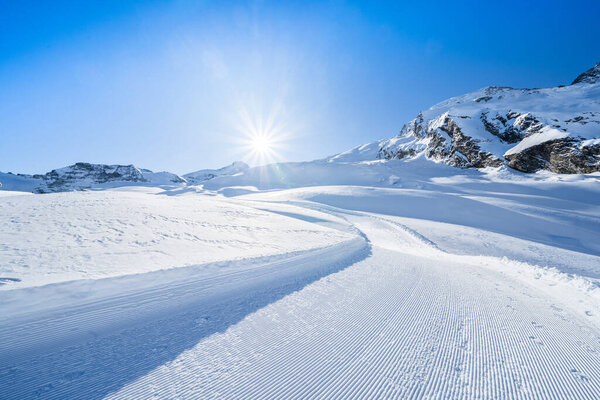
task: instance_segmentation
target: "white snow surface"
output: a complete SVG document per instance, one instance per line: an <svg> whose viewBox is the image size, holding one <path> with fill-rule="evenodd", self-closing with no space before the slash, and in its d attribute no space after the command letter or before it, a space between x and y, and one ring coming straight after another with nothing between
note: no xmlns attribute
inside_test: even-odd
<svg viewBox="0 0 600 400"><path fill-rule="evenodd" d="M525 138L521 141L515 146L509 149L504 155L509 155L519 153L529 148L543 143L549 141L564 138L568 136L568 133L552 128L544 127L536 134ZM591 144L596 140L594 139L583 141L581 145L584 146Z"/></svg>
<svg viewBox="0 0 600 400"><path fill-rule="evenodd" d="M190 173L184 175L184 178L190 183L194 184L203 182L214 178L214 177L226 175L234 175L245 172L249 167L245 162L237 161L227 166L217 169L206 169L200 170Z"/></svg>
<svg viewBox="0 0 600 400"><path fill-rule="evenodd" d="M391 398L598 399L600 393L600 174L562 175L548 173L524 174L507 169L461 170L424 160L355 162L355 154L371 151L368 145L331 161L276 164L248 169L243 173L212 178L201 186L170 188L123 187L110 190L37 195L5 192L0 196L0 305L0 399L126 399Z"/></svg>
<svg viewBox="0 0 600 400"><path fill-rule="evenodd" d="M138 190L67 192L42 195L29 195L0 197L0 277L14 277L21 281L0 286L0 290L12 289L80 279L95 279L148 272L163 269L299 251L335 244L350 238L348 234L317 225L265 212L227 199L201 195L188 195L172 196L139 188Z"/></svg>

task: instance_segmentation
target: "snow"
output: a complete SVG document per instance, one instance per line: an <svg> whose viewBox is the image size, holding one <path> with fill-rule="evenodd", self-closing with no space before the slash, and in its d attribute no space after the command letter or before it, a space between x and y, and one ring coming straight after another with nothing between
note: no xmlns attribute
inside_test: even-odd
<svg viewBox="0 0 600 400"><path fill-rule="evenodd" d="M419 157L406 161L360 160L375 147L368 144L331 159L310 162L273 164L215 177L196 186L120 186L114 189L43 194L0 191L0 351L0 399L246 398L599 398L600 380L600 175L523 174L509 169L460 170Z"/></svg>
<svg viewBox="0 0 600 400"><path fill-rule="evenodd" d="M508 155L520 153L529 148L552 140L561 139L566 137L569 135L565 132L553 128L544 127L540 132L533 135L525 138L515 146L506 151L504 155L506 156Z"/></svg>
<svg viewBox="0 0 600 400"><path fill-rule="evenodd" d="M218 169L206 169L197 171L184 175L185 179L192 183L199 183L204 181L209 180L217 176L229 175L233 175L241 173L246 171L249 167L246 163L238 161L231 164L225 167Z"/></svg>
<svg viewBox="0 0 600 400"><path fill-rule="evenodd" d="M398 252L376 248L369 262L363 261L329 276L250 315L224 332L209 336L171 361L123 387L107 398L150 397L167 398L195 396L202 398L536 398L547 396L551 398L593 398L597 393L597 357L590 351L598 346L577 321L560 319L567 313L556 304L548 302L544 295L500 274L461 263L429 261L410 255L402 256L402 266L397 265ZM526 297L528 307L520 302Z"/></svg>
<svg viewBox="0 0 600 400"><path fill-rule="evenodd" d="M171 196L143 191L137 190L70 192L52 194L0 197L0 240L3 250L0 254L0 277L16 278L20 281L0 286L0 291L79 279L96 279L213 262L299 251L334 244L348 239L348 235L323 227L268 213L225 199L220 199L210 196Z"/></svg>
<svg viewBox="0 0 600 400"><path fill-rule="evenodd" d="M0 172L0 193L3 193L7 191L28 192L35 192L38 183L34 180L27 176L17 175L10 173L4 173Z"/></svg>
<svg viewBox="0 0 600 400"><path fill-rule="evenodd" d="M0 197L19 196L31 195L32 193L27 192L15 191L1 190L0 193Z"/></svg>
<svg viewBox="0 0 600 400"><path fill-rule="evenodd" d="M589 147L597 145L600 145L600 138L595 138L597 139L591 139L585 140L581 142L581 147Z"/></svg>
<svg viewBox="0 0 600 400"><path fill-rule="evenodd" d="M379 146L379 142L373 142L364 144L342 153L336 155L327 159L330 162L340 162L362 160L375 160L378 158Z"/></svg>

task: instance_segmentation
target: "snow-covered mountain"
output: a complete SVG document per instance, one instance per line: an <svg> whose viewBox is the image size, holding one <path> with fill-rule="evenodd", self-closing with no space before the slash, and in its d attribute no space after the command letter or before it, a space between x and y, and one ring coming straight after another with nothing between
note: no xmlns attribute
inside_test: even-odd
<svg viewBox="0 0 600 400"><path fill-rule="evenodd" d="M200 170L190 173L184 175L184 178L191 184L195 184L203 182L214 178L220 176L236 175L236 174L244 172L250 168L245 162L238 161L219 169L206 169Z"/></svg>
<svg viewBox="0 0 600 400"><path fill-rule="evenodd" d="M45 174L30 175L6 173L0 173L0 181L3 189L40 193L59 192L88 189L92 188L118 186L131 183L157 185L180 185L186 183L185 179L175 174L167 172L154 172L147 169L141 169L131 165L115 165L93 164L81 162L69 166L53 170Z"/></svg>
<svg viewBox="0 0 600 400"><path fill-rule="evenodd" d="M504 164L524 172L533 172L543 169L558 173L588 173L600 171L600 62L594 67L578 76L571 85L544 89L516 89L508 87L487 87L465 95L448 99L422 112L414 119L405 125L396 137L364 145L332 157L329 161L349 161L383 159L402 159L423 156L432 160L463 168L497 167Z"/></svg>

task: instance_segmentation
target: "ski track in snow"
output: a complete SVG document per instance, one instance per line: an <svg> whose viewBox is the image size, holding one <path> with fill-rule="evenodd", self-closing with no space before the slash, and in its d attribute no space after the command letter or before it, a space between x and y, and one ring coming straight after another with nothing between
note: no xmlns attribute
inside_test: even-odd
<svg viewBox="0 0 600 400"><path fill-rule="evenodd" d="M306 206L332 218L328 221L299 213L299 203L288 206L259 202L258 209L339 228L359 234L357 239L318 249L237 266L234 273L223 272L208 279L194 276L192 267L96 282L108 286L107 294L82 303L72 296L73 306L0 318L0 399L192 398L198 399L321 398L417 398L596 399L600 397L600 334L599 327L538 287L505 272L501 260L490 257L478 264L473 257L445 254L433 241L393 218L306 202ZM32 289L54 296L68 296L75 282ZM151 274L162 274L155 284Z"/></svg>

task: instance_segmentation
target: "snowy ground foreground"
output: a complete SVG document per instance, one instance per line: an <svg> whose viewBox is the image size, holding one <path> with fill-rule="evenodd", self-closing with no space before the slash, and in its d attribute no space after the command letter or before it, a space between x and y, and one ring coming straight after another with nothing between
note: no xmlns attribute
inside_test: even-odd
<svg viewBox="0 0 600 400"><path fill-rule="evenodd" d="M288 171L283 182L267 171L270 181L252 181L246 176L224 178L200 189L147 193L131 190L0 197L3 212L23 229L41 219L47 231L57 234L63 227L63 250L46 254L48 237L17 247L25 259L52 275L54 260L67 259L58 268L71 265L84 249L92 255L86 274L60 278L61 283L40 286L20 268L22 282L7 282L0 294L0 399L189 398L532 398L597 399L600 395L600 182L599 176L522 175L504 171L465 171L427 164L398 167L390 179L390 163L349 167L345 175L313 165L298 164L300 168L323 172L317 178L327 186L354 177L354 185L304 187L310 177L300 171ZM180 229L206 241L216 233L193 220L245 227L248 247L224 246L220 262L176 268L165 260L194 263L194 246L209 252L200 239L185 246L178 239L163 247L172 256L156 261L128 238L147 229L174 234ZM103 245L90 240L85 247L75 247L77 235L87 237L87 226L102 222L99 212L132 221L120 244ZM129 260L117 257L104 265L101 258L121 247L136 252L131 269L117 275ZM60 226L61 203L87 211ZM141 215L148 212L172 218L147 228ZM105 235L116 220L97 229ZM105 265L111 278L100 279ZM267 189L294 186L298 188L273 191ZM361 179L378 183L366 188ZM125 261L118 269L109 263ZM236 232L230 227L222 238Z"/></svg>
<svg viewBox="0 0 600 400"><path fill-rule="evenodd" d="M351 238L349 234L310 223L273 214L226 199L209 196L186 195L171 196L144 187L122 191L68 192L43 195L0 196L0 291L79 279L96 279L206 263L300 251L335 244ZM2 278L19 279L3 285Z"/></svg>

